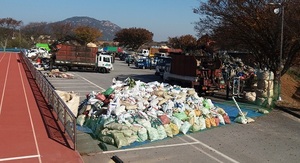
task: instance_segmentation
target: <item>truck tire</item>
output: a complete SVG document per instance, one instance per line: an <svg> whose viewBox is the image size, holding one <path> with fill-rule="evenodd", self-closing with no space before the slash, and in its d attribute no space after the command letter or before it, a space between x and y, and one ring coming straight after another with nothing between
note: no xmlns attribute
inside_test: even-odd
<svg viewBox="0 0 300 163"><path fill-rule="evenodd" d="M61 71L63 72L67 72L69 69L70 68L66 66L62 66L64 67L61 67Z"/></svg>
<svg viewBox="0 0 300 163"><path fill-rule="evenodd" d="M107 73L107 72L106 68L101 67L100 69L99 67L99 72L102 73Z"/></svg>

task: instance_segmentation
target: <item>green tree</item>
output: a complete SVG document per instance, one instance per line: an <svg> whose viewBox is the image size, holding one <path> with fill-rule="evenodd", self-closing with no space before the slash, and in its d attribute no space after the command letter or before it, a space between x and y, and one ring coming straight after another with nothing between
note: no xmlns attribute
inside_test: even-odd
<svg viewBox="0 0 300 163"><path fill-rule="evenodd" d="M300 1L298 0L283 0L276 4L269 0L257 0L253 1L247 0L208 0L208 1L200 3L199 7L194 9L194 13L199 14L199 21L195 23L195 28L199 35L206 33L213 35L217 45L224 50L247 50L251 52L257 63L260 68L266 68L275 73L275 79L274 92L277 97L280 95L280 78L292 65L294 60L299 57L300 47L300 7L299 9ZM274 14L273 9L281 12ZM281 42L281 33L283 36L283 45ZM283 34L281 31L282 21L283 23ZM281 52L281 44L283 51Z"/></svg>
<svg viewBox="0 0 300 163"><path fill-rule="evenodd" d="M5 50L8 44L8 40L9 41L16 38L18 33L16 29L17 29L22 25L22 21L18 21L12 18L1 18L0 21L0 43L1 47Z"/></svg>
<svg viewBox="0 0 300 163"><path fill-rule="evenodd" d="M74 32L77 38L85 42L86 43L92 42L96 42L98 38L100 38L102 36L102 32L100 31L96 28L85 26L80 26L76 28L75 28Z"/></svg>
<svg viewBox="0 0 300 163"><path fill-rule="evenodd" d="M128 48L132 48L130 49L136 50L141 46L146 43L154 41L153 40L153 33L145 29L141 28L125 28L116 33L114 40L114 41L119 42L119 45Z"/></svg>

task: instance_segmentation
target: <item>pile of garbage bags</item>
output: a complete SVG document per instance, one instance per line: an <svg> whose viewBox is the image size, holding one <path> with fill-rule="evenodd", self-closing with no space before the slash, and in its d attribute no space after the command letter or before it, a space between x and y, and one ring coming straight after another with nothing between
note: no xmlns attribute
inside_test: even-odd
<svg viewBox="0 0 300 163"><path fill-rule="evenodd" d="M58 78L74 79L75 78L73 74L70 73L60 72L59 69L54 69L49 72L45 72L44 75L45 77Z"/></svg>
<svg viewBox="0 0 300 163"><path fill-rule="evenodd" d="M170 85L166 83L153 82L147 83L140 81L136 81L130 78L123 81L114 80L110 88L103 92L93 92L89 93L79 106L77 117L77 125L88 127L98 139L107 144L113 145L119 148L129 145L134 142L143 142L147 140L153 141L175 136L178 134L186 134L189 132L194 132L231 123L228 115L222 108L214 106L211 100L199 97L193 88L184 88L174 85Z"/></svg>

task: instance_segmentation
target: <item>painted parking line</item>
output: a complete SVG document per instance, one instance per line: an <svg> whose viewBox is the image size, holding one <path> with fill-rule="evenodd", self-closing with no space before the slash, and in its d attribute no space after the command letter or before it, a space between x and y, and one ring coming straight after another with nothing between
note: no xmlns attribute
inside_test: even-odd
<svg viewBox="0 0 300 163"><path fill-rule="evenodd" d="M199 142L193 142L189 143L179 143L177 144L163 145L154 146L146 147L133 148L127 149L121 149L119 150L105 151L101 153L105 154L111 153L126 152L130 151L143 150L150 149L165 148L171 147L184 146L196 144L199 144Z"/></svg>
<svg viewBox="0 0 300 163"><path fill-rule="evenodd" d="M200 144L211 151L214 152L219 155L230 161L234 163L238 163L240 162L232 158L217 150L198 140L193 137L189 135L186 135L187 137L196 142L198 143L196 144ZM222 160L221 162L223 162Z"/></svg>
<svg viewBox="0 0 300 163"><path fill-rule="evenodd" d="M98 88L99 88L104 91L105 89L101 87L87 79L77 74L75 74L84 80Z"/></svg>
<svg viewBox="0 0 300 163"><path fill-rule="evenodd" d="M60 89L69 88L77 88L79 87L75 85L73 86L55 86L56 89ZM93 88L97 86L90 85L85 85L84 88L88 88L86 87ZM97 87L97 88L98 88L99 87Z"/></svg>
<svg viewBox="0 0 300 163"><path fill-rule="evenodd" d="M55 82L51 81L52 84L67 85L86 85L86 83L83 83L79 81L77 82L68 82L70 83L66 82Z"/></svg>

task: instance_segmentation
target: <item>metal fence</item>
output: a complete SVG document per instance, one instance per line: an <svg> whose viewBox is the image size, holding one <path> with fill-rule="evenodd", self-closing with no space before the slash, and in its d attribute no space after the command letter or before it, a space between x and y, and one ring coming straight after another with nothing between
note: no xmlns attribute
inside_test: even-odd
<svg viewBox="0 0 300 163"><path fill-rule="evenodd" d="M67 133L71 140L73 144L73 149L76 150L76 143L77 139L76 132L76 118L74 114L73 114L65 103L56 92L53 88L49 81L47 80L41 72L37 70L31 62L24 54L21 49L21 51L22 57L36 82L42 94L47 102L53 109L57 116L56 120L60 121L63 127L63 131Z"/></svg>

